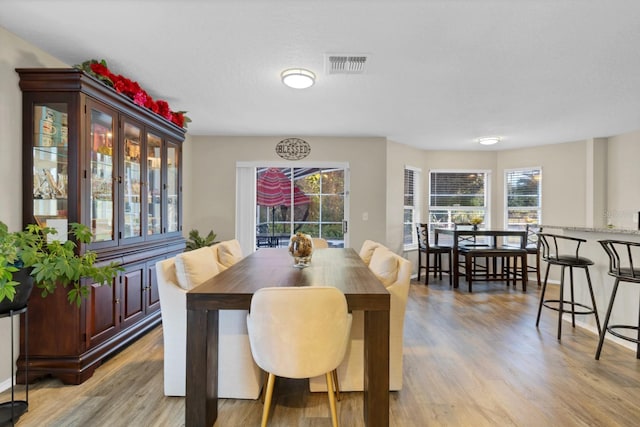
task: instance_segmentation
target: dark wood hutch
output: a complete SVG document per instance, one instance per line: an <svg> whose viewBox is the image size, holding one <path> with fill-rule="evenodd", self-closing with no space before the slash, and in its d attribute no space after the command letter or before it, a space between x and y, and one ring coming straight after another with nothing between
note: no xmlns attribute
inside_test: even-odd
<svg viewBox="0 0 640 427"><path fill-rule="evenodd" d="M79 69L17 69L23 96L23 224L39 223L65 230L70 222L80 222L90 226L94 236L93 243L79 249L96 251L99 263L117 261L125 268L110 287L91 284L91 294L79 307L67 301L65 288L43 299L36 288L29 302L29 381L51 375L68 384L78 384L89 378L102 361L160 323L161 318L154 263L183 251L185 243L182 234L182 146L186 130L141 106ZM22 351L18 361L18 378L23 378L25 360ZM21 348L24 348L25 326L21 321Z"/></svg>

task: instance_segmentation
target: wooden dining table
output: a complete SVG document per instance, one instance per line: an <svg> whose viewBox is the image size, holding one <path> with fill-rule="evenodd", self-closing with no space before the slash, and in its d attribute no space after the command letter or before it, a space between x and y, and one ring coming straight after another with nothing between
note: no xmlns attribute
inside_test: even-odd
<svg viewBox="0 0 640 427"><path fill-rule="evenodd" d="M527 242L527 234L526 230L494 229L478 229L438 228L434 228L434 244L438 246L440 235L447 235L452 236L452 260L453 282L453 288L459 288L459 243L462 238L474 238L486 236L491 238L491 245L497 247L497 238L514 237L519 237L519 249L525 249Z"/></svg>
<svg viewBox="0 0 640 427"><path fill-rule="evenodd" d="M217 387L219 310L249 309L252 296L259 288L274 286L335 286L345 294L349 310L364 310L364 418L366 426L389 426L389 322L390 294L353 249L349 248L316 249L313 254L310 266L303 268L295 268L293 259L285 248L263 248L246 257L236 264L187 293L187 364L185 421L187 427L213 426L218 416L218 394Z"/></svg>

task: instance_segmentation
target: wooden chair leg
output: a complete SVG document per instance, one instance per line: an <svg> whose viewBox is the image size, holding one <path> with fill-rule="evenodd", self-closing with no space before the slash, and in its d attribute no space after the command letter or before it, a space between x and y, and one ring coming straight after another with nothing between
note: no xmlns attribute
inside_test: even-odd
<svg viewBox="0 0 640 427"><path fill-rule="evenodd" d="M268 377L267 386L262 418L261 427L265 427L267 426L269 414L271 403L275 379L275 375L269 372Z"/></svg>
<svg viewBox="0 0 640 427"><path fill-rule="evenodd" d="M263 371L263 375L264 377L262 389L260 395L261 402L264 404L265 400L266 389L267 387L269 373L265 371Z"/></svg>
<svg viewBox="0 0 640 427"><path fill-rule="evenodd" d="M340 390L338 377L337 373L337 369L334 369L332 372L333 384L334 382L336 397L337 401L339 401L341 400L340 395Z"/></svg>
<svg viewBox="0 0 640 427"><path fill-rule="evenodd" d="M326 373L327 390L329 401L331 411L332 421L333 427L338 427L339 425L337 416L337 412L335 398L333 390L334 390L332 378L333 375L331 371Z"/></svg>

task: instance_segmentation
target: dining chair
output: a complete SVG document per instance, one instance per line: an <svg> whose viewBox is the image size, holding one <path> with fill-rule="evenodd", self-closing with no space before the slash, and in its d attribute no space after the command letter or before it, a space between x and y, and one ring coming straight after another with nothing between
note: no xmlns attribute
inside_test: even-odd
<svg viewBox="0 0 640 427"><path fill-rule="evenodd" d="M365 240L363 243L359 252L359 255L366 265L369 265L373 254L376 248L385 246L380 243L375 241L369 240Z"/></svg>
<svg viewBox="0 0 640 427"><path fill-rule="evenodd" d="M538 233L543 232L543 227L538 224L526 224L526 238L525 249L528 255L532 255L535 256L535 264L527 263L527 273L535 273L538 286L539 288L541 284L540 267L541 259L538 241ZM502 246L511 248L520 247L520 245L516 245L512 243L507 243ZM517 264L515 269L517 275L518 273Z"/></svg>
<svg viewBox="0 0 640 427"><path fill-rule="evenodd" d="M267 425L276 376L301 379L321 375L325 376L333 426L339 426L336 407L332 373L343 360L349 339L352 320L344 294L336 287L309 286L311 287L269 287L260 289L253 295L247 321L247 325L251 350L256 364L268 373L268 377L261 426Z"/></svg>
<svg viewBox="0 0 640 427"><path fill-rule="evenodd" d="M449 285L452 286L452 257L451 259L452 250L452 246L432 245L429 242L429 224L425 223L421 223L416 226L418 245L418 275L417 280L420 282L421 270L425 268L425 285L428 285L429 277L429 273L433 272L434 279L439 277L441 281L443 271L447 273L449 277ZM447 269L443 269L443 262L442 255L447 255ZM430 263L431 256L433 256L433 264ZM425 261L423 266L423 257Z"/></svg>
<svg viewBox="0 0 640 427"><path fill-rule="evenodd" d="M481 275L488 276L490 268L489 261L489 256L482 255L480 251L493 249L495 246L491 243L487 242L485 238L480 239L475 235L458 235L457 239L458 253L459 256L458 263L460 271L455 274L462 274L465 278L470 271L473 276ZM477 230L477 225L455 223L454 230ZM484 258L484 264L478 262L478 258ZM467 266L467 259L471 260L472 264ZM472 252L474 256L470 257L466 256Z"/></svg>
<svg viewBox="0 0 640 427"><path fill-rule="evenodd" d="M314 250L315 249L329 248L329 244L327 240L322 238L314 238L316 237L312 238Z"/></svg>

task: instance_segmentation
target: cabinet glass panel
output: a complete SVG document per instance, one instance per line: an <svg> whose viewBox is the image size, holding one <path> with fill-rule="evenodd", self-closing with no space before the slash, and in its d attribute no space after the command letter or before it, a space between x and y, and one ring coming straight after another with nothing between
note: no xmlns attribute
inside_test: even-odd
<svg viewBox="0 0 640 427"><path fill-rule="evenodd" d="M123 183L124 223L123 238L139 237L142 235L141 224L141 183L142 179L141 172L141 143L142 131L140 128L129 123L125 123L124 128L124 160Z"/></svg>
<svg viewBox="0 0 640 427"><path fill-rule="evenodd" d="M92 109L90 118L91 156L91 227L95 242L110 241L114 240L114 163L113 126L114 120L112 116L101 111Z"/></svg>
<svg viewBox="0 0 640 427"><path fill-rule="evenodd" d="M66 220L68 213L68 107L67 103L43 103L34 105L34 111L33 166L33 214L38 224L56 227L61 223L56 224L53 220Z"/></svg>
<svg viewBox="0 0 640 427"><path fill-rule="evenodd" d="M179 217L179 163L178 150L176 146L172 144L167 144L167 226L167 232L174 232L178 231Z"/></svg>
<svg viewBox="0 0 640 427"><path fill-rule="evenodd" d="M162 230L162 185L161 181L162 155L162 141L160 137L149 133L147 136L147 178L148 186L147 235L154 235L160 234Z"/></svg>

